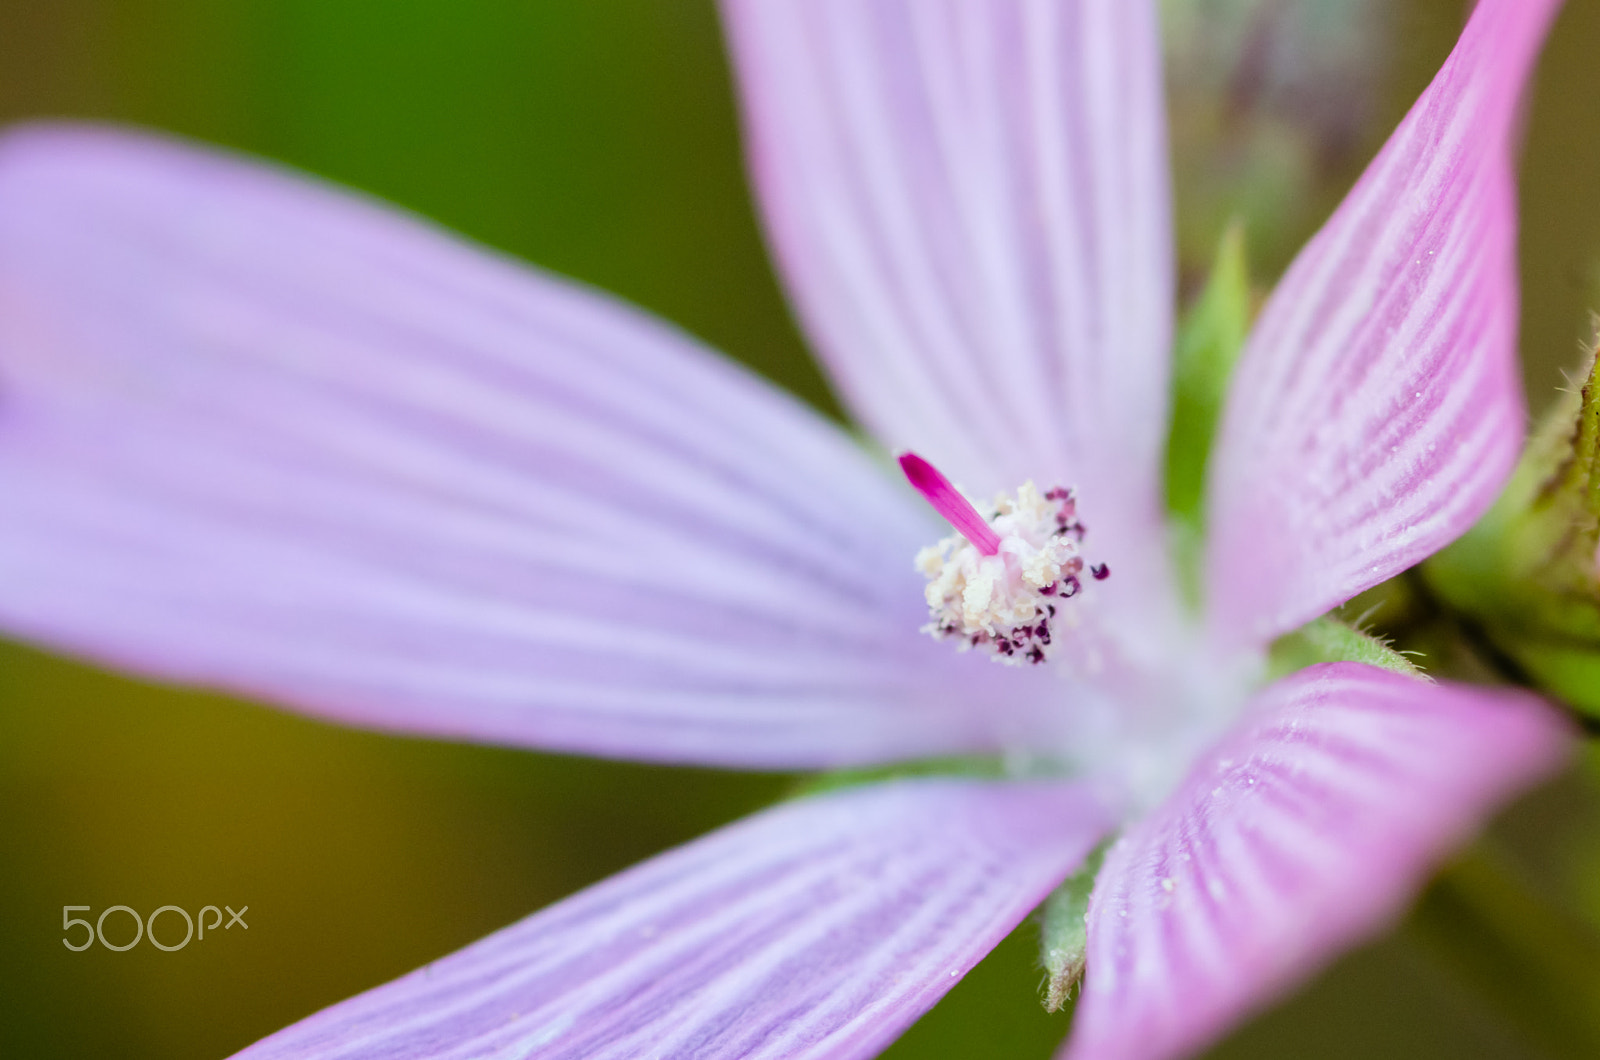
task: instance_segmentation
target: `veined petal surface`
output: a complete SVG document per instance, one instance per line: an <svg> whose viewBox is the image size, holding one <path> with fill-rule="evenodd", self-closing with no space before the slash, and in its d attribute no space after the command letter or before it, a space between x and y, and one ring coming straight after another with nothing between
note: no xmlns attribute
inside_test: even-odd
<svg viewBox="0 0 1600 1060"><path fill-rule="evenodd" d="M1517 314L1513 151L1520 93L1559 0L1481 0L1449 59L1331 220L1299 255L1267 303L1238 365L1213 458L1209 507L1212 530L1208 582L1214 628L1225 638L1262 643L1410 566L1459 535L1491 504L1515 462L1525 429L1515 353Z"/></svg>
<svg viewBox="0 0 1600 1060"><path fill-rule="evenodd" d="M1554 710L1525 693L1432 683L1359 664L1341 663L1314 666L1265 689L1242 725L1199 763L1181 790L1111 848L1097 881L1089 912L1088 970L1064 1060L1167 1060L1192 1053L1401 911L1436 859L1465 837L1481 817L1515 791L1547 774L1562 760L1568 737Z"/></svg>
<svg viewBox="0 0 1600 1060"><path fill-rule="evenodd" d="M1070 785L910 780L787 803L635 867L417 972L318 1014L242 1052L239 1060L550 1060L872 1057L948 990L1078 864L1109 824L1104 810Z"/></svg>
<svg viewBox="0 0 1600 1060"><path fill-rule="evenodd" d="M34 127L0 139L0 626L35 641L156 676L214 686L375 727L634 758L800 768L993 747L1028 699L991 695L998 671L952 653L917 633L926 616L913 553L940 533L914 494L817 415L667 326L583 288L492 257L409 217L305 179L153 137L93 128Z"/></svg>
<svg viewBox="0 0 1600 1060"><path fill-rule="evenodd" d="M804 326L853 411L892 449L914 449L983 501L1026 481L1076 487L1093 546L1118 574L1102 591L1122 596L1150 590L1160 572L1160 459L1166 423L1173 286L1168 172L1158 36L1153 3L1136 0L724 0L745 110L747 147L771 242Z"/></svg>

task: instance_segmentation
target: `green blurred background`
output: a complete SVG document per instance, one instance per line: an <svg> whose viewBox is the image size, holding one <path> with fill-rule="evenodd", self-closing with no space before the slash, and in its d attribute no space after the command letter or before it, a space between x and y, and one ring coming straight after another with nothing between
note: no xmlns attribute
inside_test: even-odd
<svg viewBox="0 0 1600 1060"><path fill-rule="evenodd" d="M446 953L619 868L749 811L783 793L791 778L651 768L363 734L212 696L145 686L16 646L0 644L0 1057L218 1058L307 1013ZM679 323L830 412L837 411L795 332L764 254L741 171L733 100L713 7L690 0L0 0L0 120L80 115L144 123L248 150L345 182L429 215L483 242L614 291ZM1259 277L1269 281L1335 202L1445 56L1464 15L1460 0L1165 0L1185 283L1193 284L1229 216L1246 216ZM1523 176L1525 347L1532 404L1541 405L1576 358L1600 275L1600 4L1576 0L1558 24L1539 77ZM1538 1056L1471 962L1443 960L1426 916L1413 918L1223 1044L1218 1057ZM1031 929L1025 926L896 1047L894 1057L1047 1057L1067 1026L1038 1007ZM1495 832L1533 892L1579 924L1600 922L1595 783L1580 771L1517 806ZM177 951L67 952L58 919L66 906L249 905L248 924Z"/></svg>

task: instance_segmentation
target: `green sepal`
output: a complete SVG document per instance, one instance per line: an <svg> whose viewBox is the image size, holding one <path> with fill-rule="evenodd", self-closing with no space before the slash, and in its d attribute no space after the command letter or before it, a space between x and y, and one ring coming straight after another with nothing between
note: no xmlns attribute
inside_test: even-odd
<svg viewBox="0 0 1600 1060"><path fill-rule="evenodd" d="M1055 889L1043 904L1040 916L1040 943L1041 961L1046 972L1042 1003L1047 1012L1055 1013L1065 1006L1085 969L1087 946L1087 911L1095 880L1111 841L1107 841L1091 852L1080 869Z"/></svg>
<svg viewBox="0 0 1600 1060"><path fill-rule="evenodd" d="M1176 565L1185 596L1190 604L1198 607L1202 590L1199 559L1204 537L1204 499L1207 462L1233 369L1246 338L1251 321L1252 301L1242 224L1235 222L1225 232L1204 290L1185 315L1178 332L1173 358L1172 409L1165 464L1165 500L1171 520Z"/></svg>
<svg viewBox="0 0 1600 1060"><path fill-rule="evenodd" d="M905 778L953 778L999 780L1018 779L1027 775L1014 764L996 756L956 757L956 756L914 760L877 766L836 770L807 777L797 784L789 797L802 797L870 784Z"/></svg>
<svg viewBox="0 0 1600 1060"><path fill-rule="evenodd" d="M1600 712L1600 603L1600 579L1595 556L1600 543L1600 366L1591 353L1585 383L1579 390L1565 393L1540 423L1504 492L1487 514L1459 540L1427 561L1422 569L1426 583L1440 601L1461 615L1532 682L1586 713L1600 717Z"/></svg>
<svg viewBox="0 0 1600 1060"><path fill-rule="evenodd" d="M1292 632L1279 637L1269 649L1266 678L1275 680L1315 664L1345 661L1363 663L1411 676L1423 676L1417 666L1383 640L1330 616L1323 616Z"/></svg>

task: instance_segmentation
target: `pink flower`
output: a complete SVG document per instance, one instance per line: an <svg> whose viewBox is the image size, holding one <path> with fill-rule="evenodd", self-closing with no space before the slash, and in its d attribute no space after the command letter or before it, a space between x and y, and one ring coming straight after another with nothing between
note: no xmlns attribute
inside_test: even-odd
<svg viewBox="0 0 1600 1060"><path fill-rule="evenodd" d="M662 761L815 769L941 755L1004 755L1012 779L903 779L794 800L632 869L420 971L314 1016L245 1051L254 1057L870 1056L928 1008L1103 840L1115 835L1089 906L1087 972L1066 1057L1162 1058L1193 1051L1397 912L1433 862L1489 808L1560 760L1564 728L1531 696L1428 682L1351 662L1320 665L1262 687L1264 645L1459 535L1492 500L1520 446L1511 142L1519 94L1556 0L1482 0L1448 63L1332 220L1299 256L1266 306L1238 368L1211 461L1205 607L1191 616L1173 588L1160 493L1174 299L1154 4L1127 0L961 3L884 0L727 0L754 167L772 239L803 320L850 407L881 444L920 452L974 493L1074 486L1088 555L1114 576L1085 583L1048 666L1005 667L930 639L916 553L949 531L895 475L837 428L668 327L590 291L500 260L373 203L253 164L123 131L41 127L9 133L0 150L0 621L19 636L156 677L221 687L368 727Z"/></svg>

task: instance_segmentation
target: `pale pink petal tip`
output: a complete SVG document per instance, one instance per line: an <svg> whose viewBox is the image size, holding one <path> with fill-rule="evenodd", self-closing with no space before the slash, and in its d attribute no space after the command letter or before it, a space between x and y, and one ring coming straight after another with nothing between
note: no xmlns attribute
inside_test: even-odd
<svg viewBox="0 0 1600 1060"><path fill-rule="evenodd" d="M1266 641L1408 567L1462 533L1494 501L1520 450L1525 422L1516 362L1517 297L1513 155L1519 97L1557 3L1547 0L1482 0L1448 61L1333 217L1296 259L1264 308L1234 377L1213 461L1209 585L1215 627L1224 638Z"/></svg>
<svg viewBox="0 0 1600 1060"><path fill-rule="evenodd" d="M1517 791L1553 772L1572 746L1565 724L1547 705L1527 693L1430 683L1356 663L1312 667L1263 691L1244 725L1202 760L1182 789L1114 846L1099 877L1090 908L1088 972L1065 1057L1071 1060L1167 1060L1190 1054L1398 915L1440 857L1467 837L1485 815Z"/></svg>
<svg viewBox="0 0 1600 1060"><path fill-rule="evenodd" d="M646 862L416 972L322 1012L242 1052L250 1060L526 1059L569 1060L866 1058L875 1055L944 994L1078 864L1107 827L1106 813L1080 790L1061 784L901 781L790 802Z"/></svg>
<svg viewBox="0 0 1600 1060"><path fill-rule="evenodd" d="M1001 538L968 500L929 462L912 452L906 452L899 457L899 464L911 485L920 492L929 504L984 555L998 554Z"/></svg>

